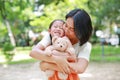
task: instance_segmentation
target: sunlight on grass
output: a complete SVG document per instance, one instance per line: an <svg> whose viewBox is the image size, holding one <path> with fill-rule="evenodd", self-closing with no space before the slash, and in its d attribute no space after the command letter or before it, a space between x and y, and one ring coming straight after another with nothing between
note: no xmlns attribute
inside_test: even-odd
<svg viewBox="0 0 120 80"><path fill-rule="evenodd" d="M32 58L28 55L30 54L17 54L14 56L12 61L17 61L25 59L30 59Z"/></svg>
<svg viewBox="0 0 120 80"><path fill-rule="evenodd" d="M104 46L104 56L102 56L101 46L99 45L93 45L93 48L92 48L90 60L93 61L99 61L97 62L102 61L120 61L120 47L117 48L113 46ZM32 62L36 61L36 60L29 56L30 50L31 52L31 47L17 47L15 52L15 56L13 58L11 62L9 62L10 64L25 63ZM6 63L5 57L2 52L0 48L0 65L2 63Z"/></svg>
<svg viewBox="0 0 120 80"><path fill-rule="evenodd" d="M5 56L4 55L0 55L0 63L7 61L5 60Z"/></svg>
<svg viewBox="0 0 120 80"><path fill-rule="evenodd" d="M15 52L15 56L13 58L11 62L21 61L24 60L29 60L33 58L29 56L29 51L30 53L31 48L27 47L25 48L17 47ZM0 63L5 63L6 62L5 57L2 53L2 51L0 51Z"/></svg>

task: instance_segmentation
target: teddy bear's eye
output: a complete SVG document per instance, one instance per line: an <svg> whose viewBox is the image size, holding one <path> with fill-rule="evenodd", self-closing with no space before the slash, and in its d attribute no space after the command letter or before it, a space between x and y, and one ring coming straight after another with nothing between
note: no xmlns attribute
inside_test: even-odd
<svg viewBox="0 0 120 80"><path fill-rule="evenodd" d="M58 42L57 42L58 44L60 43Z"/></svg>

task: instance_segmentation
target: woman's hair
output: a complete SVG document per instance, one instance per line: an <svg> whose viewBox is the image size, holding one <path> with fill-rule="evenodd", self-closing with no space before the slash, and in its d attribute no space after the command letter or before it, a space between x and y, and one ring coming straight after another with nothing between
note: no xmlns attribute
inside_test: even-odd
<svg viewBox="0 0 120 80"><path fill-rule="evenodd" d="M90 17L86 11L81 9L75 9L71 11L66 15L66 19L70 17L73 18L74 24L74 28L75 34L79 40L80 41L80 45L82 45L88 41L92 33L92 25Z"/></svg>
<svg viewBox="0 0 120 80"><path fill-rule="evenodd" d="M49 26L49 28L50 30L54 22L59 21L63 22L63 25L65 23L64 20L58 19L56 19L52 21Z"/></svg>

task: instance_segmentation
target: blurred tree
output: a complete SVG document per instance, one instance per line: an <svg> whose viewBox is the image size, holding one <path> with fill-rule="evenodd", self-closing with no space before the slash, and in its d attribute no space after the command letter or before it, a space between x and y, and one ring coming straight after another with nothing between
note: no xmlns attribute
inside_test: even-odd
<svg viewBox="0 0 120 80"><path fill-rule="evenodd" d="M10 38L10 40L12 44L13 45L15 46L18 39L15 38L18 38L16 37L22 34L25 34L27 29L28 29L29 25L29 19L33 17L30 15L32 15L32 7L34 3L34 0L14 0L16 1L10 0L0 0L0 14L1 14L0 16L1 26L2 24L1 29L4 29L5 31L5 28L2 28L6 26L8 31L8 35ZM0 36L4 37L5 40L5 37L8 37L4 35L0 35ZM28 12L27 13L27 16L26 15L24 11ZM28 17L29 16L31 16L32 17ZM20 40L20 37L19 38ZM15 41L16 40L16 43Z"/></svg>
<svg viewBox="0 0 120 80"><path fill-rule="evenodd" d="M119 16L120 12L120 5L119 0L101 0L97 1L99 0L93 0L95 1L90 1L88 2L88 6L90 10L91 15L92 15L94 20L92 21L94 21L94 25L97 27L101 26L99 25L104 26L109 26L113 23L120 23L120 14Z"/></svg>
<svg viewBox="0 0 120 80"><path fill-rule="evenodd" d="M82 8L89 12L89 10L87 6L88 0L79 0L81 1L77 0L48 0L50 1L46 0L39 0L37 3L39 6L44 5L43 12L43 14L39 17L34 18L31 22L30 20L30 25L35 26L36 26L34 29L36 30L34 31L39 31L37 30L42 31L43 29L47 29L50 23L55 19L63 19L63 20L65 19L65 15L71 10L75 8ZM37 27L38 27L39 28L35 28Z"/></svg>
<svg viewBox="0 0 120 80"><path fill-rule="evenodd" d="M65 15L71 10L75 8L81 8L86 10L90 15L91 16L95 31L99 29L103 29L106 28L102 26L112 26L110 25L114 23L119 24L120 22L120 15L119 17L120 9L120 4L118 0L0 0L0 31L2 32L0 35L0 42L10 41L9 40L8 35L6 35L7 33L9 31L10 32L12 33L14 38L17 45L21 45L21 42L25 42L26 45L29 45L28 31L31 29L36 33L40 32L47 29L51 21L55 19L65 19ZM36 16L35 12L36 10L39 14L40 15ZM7 22L8 26L6 24ZM9 29L7 31L5 30Z"/></svg>
<svg viewBox="0 0 120 80"><path fill-rule="evenodd" d="M5 23L8 30L8 34L10 38L11 43L14 47L15 45L15 40L13 36L13 34L11 30L11 28L9 22L7 18L7 15L5 11L5 1L0 1L1 8L0 6L1 15Z"/></svg>
<svg viewBox="0 0 120 80"><path fill-rule="evenodd" d="M120 4L119 0L89 0L88 2L88 6L90 10L90 14L92 15L92 20L94 27L95 32L94 30L94 37L95 35L96 30L102 29L102 30L106 28L109 28L111 34L113 32L112 29L112 24L120 24Z"/></svg>

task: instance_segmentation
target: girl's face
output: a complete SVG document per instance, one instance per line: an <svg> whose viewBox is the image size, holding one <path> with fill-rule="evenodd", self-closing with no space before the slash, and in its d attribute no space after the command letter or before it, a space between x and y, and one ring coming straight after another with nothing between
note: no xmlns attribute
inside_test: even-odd
<svg viewBox="0 0 120 80"><path fill-rule="evenodd" d="M63 37L64 35L63 24L65 24L61 21L55 21L52 25L50 30L49 28L49 31L52 37L55 36Z"/></svg>
<svg viewBox="0 0 120 80"><path fill-rule="evenodd" d="M72 18L70 17L71 18L67 18L66 22L63 27L65 31L65 35L69 38L72 43L73 44L74 44L79 41L78 40L78 39L75 34L74 29L74 23Z"/></svg>

